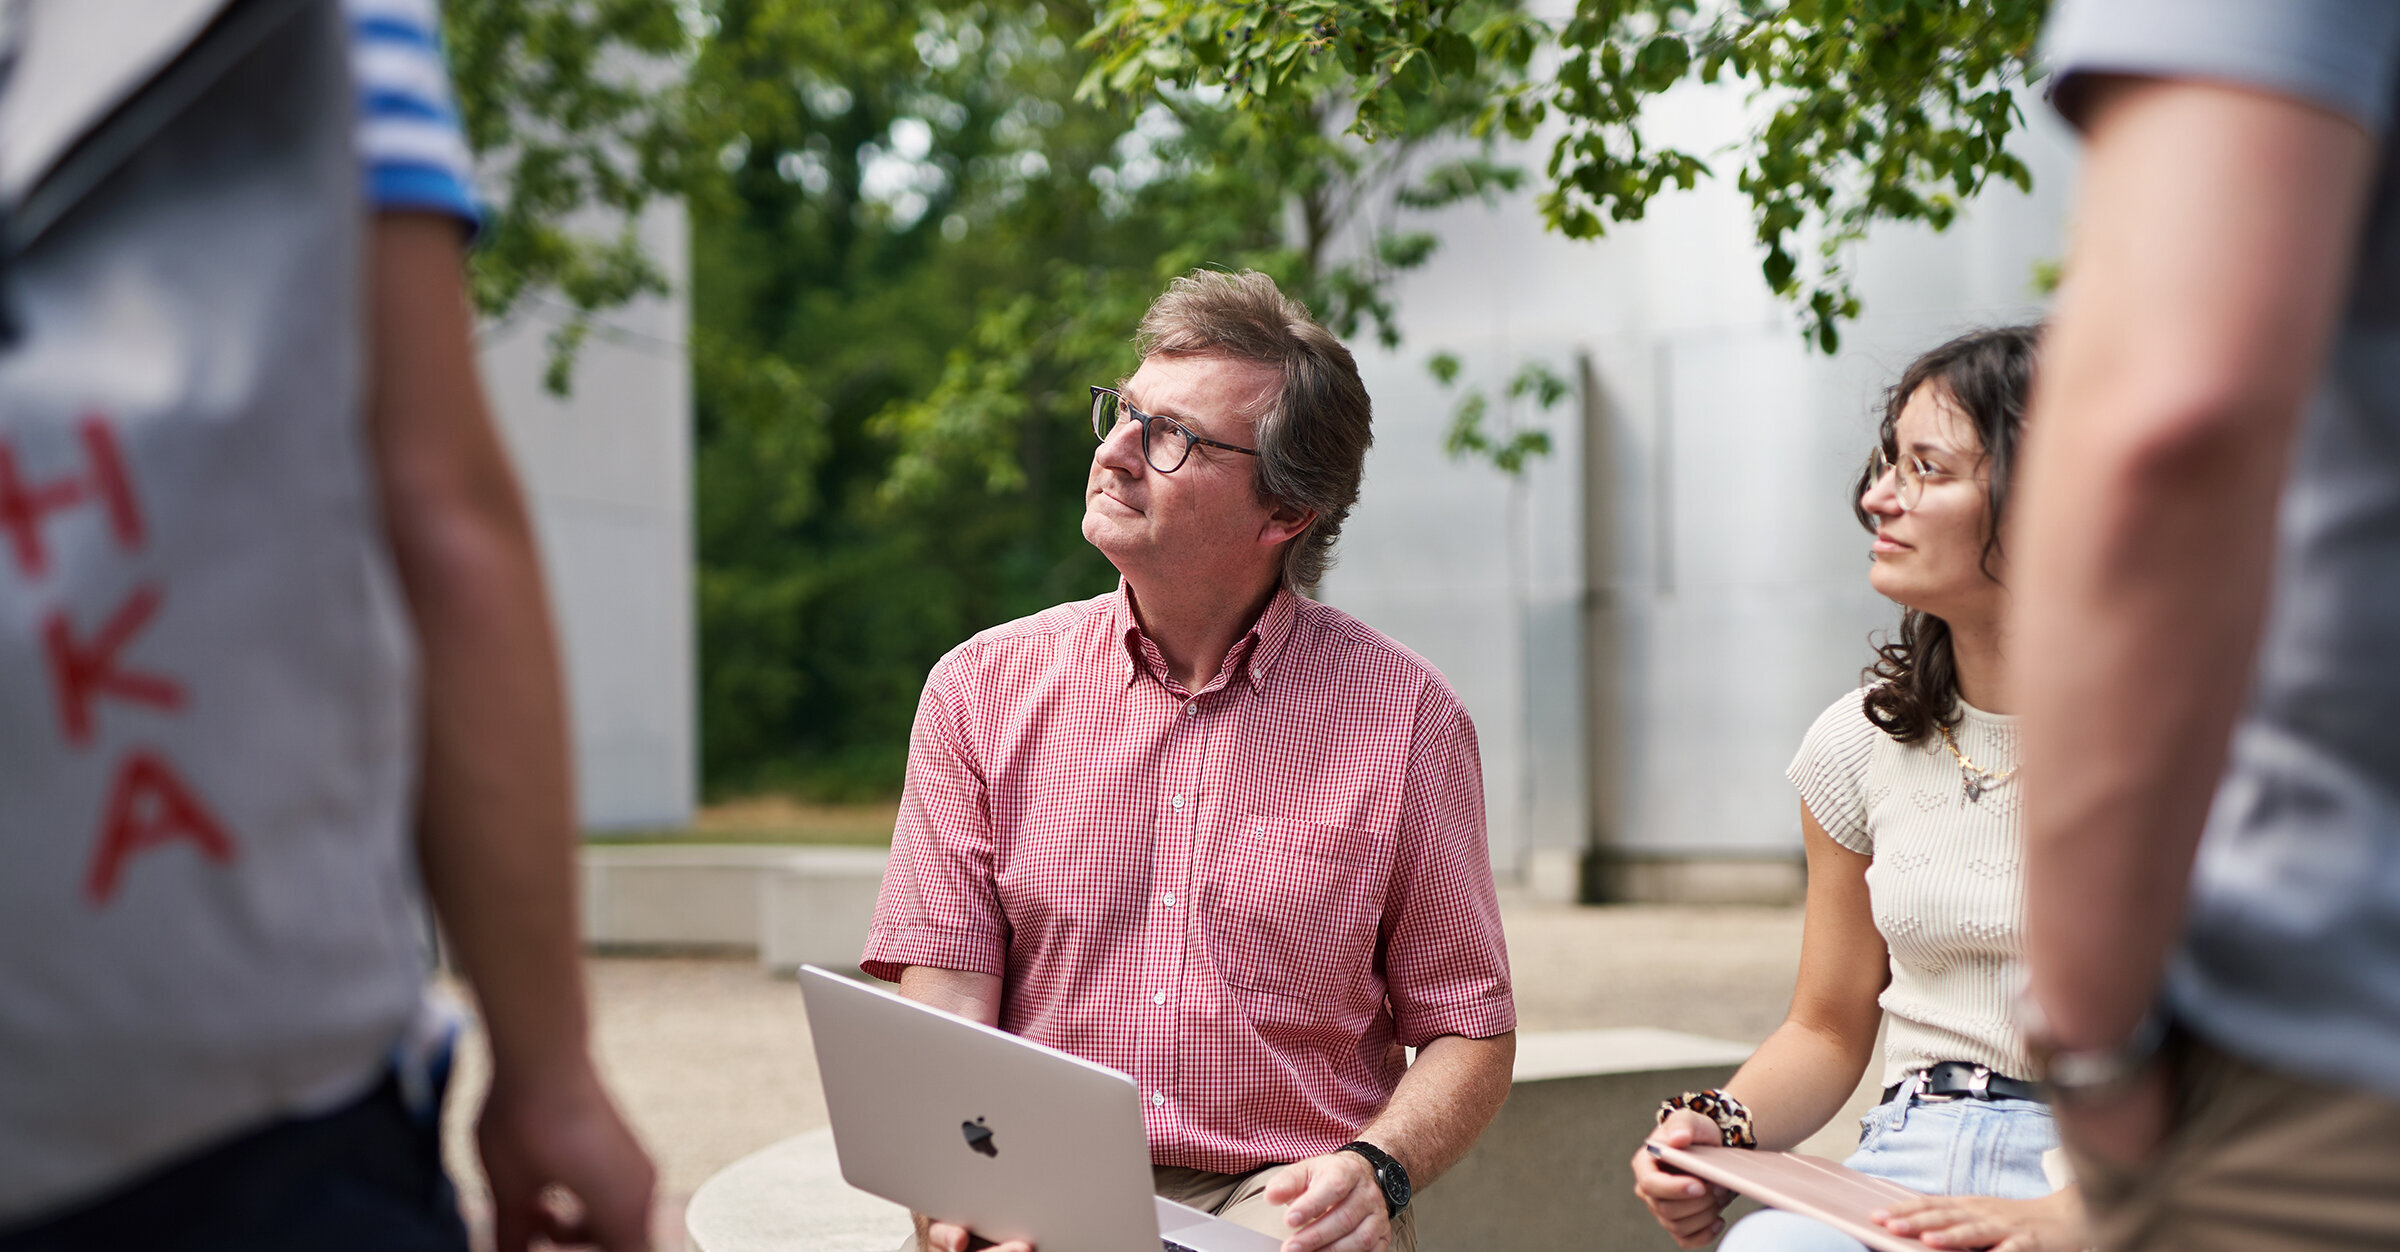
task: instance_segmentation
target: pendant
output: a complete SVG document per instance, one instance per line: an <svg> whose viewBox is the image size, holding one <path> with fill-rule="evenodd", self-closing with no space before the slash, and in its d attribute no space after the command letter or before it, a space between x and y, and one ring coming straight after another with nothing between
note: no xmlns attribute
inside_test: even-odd
<svg viewBox="0 0 2400 1252"><path fill-rule="evenodd" d="M1971 775L1962 775L1962 786L1966 800L1971 803L1978 803L1986 785L1981 778Z"/></svg>

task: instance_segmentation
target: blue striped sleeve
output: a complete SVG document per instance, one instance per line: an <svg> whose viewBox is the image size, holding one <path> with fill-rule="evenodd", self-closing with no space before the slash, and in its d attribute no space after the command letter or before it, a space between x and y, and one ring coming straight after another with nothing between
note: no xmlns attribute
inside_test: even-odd
<svg viewBox="0 0 2400 1252"><path fill-rule="evenodd" d="M472 158L464 136L439 39L438 14L433 0L343 0L351 26L352 64L357 93L357 142L368 203L375 210L418 210L449 214L479 228L485 214L472 185Z"/></svg>

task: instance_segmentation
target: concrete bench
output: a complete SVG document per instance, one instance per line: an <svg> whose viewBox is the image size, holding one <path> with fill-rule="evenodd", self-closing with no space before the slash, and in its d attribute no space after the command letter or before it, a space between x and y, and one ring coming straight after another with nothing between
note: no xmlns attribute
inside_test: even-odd
<svg viewBox="0 0 2400 1252"><path fill-rule="evenodd" d="M862 949L888 853L881 848L730 845L592 845L583 848L580 873L584 942L598 950L752 951L771 969L785 972L803 963L850 967Z"/></svg>
<svg viewBox="0 0 2400 1252"><path fill-rule="evenodd" d="M1664 1095L1721 1084L1752 1050L1746 1045L1665 1031L1632 1029L1521 1034L1511 1097L1473 1151L1418 1200L1419 1246L1427 1252L1671 1247L1631 1193L1629 1159ZM693 1252L890 1252L909 1234L908 1218L899 1207L848 1187L841 1178L829 1130L818 1130L773 1145L726 1168L701 1185L686 1211Z"/></svg>
<svg viewBox="0 0 2400 1252"><path fill-rule="evenodd" d="M824 848L799 850L761 876L759 891L760 929L759 952L761 963L776 974L790 973L803 963L838 968L855 968L863 950L888 859L885 848Z"/></svg>
<svg viewBox="0 0 2400 1252"><path fill-rule="evenodd" d="M841 1176L829 1127L784 1140L738 1161L706 1180L692 1197L684 1214L692 1252L894 1252L912 1232L911 1220L906 1209L850 1187Z"/></svg>
<svg viewBox="0 0 2400 1252"><path fill-rule="evenodd" d="M1471 1249L1672 1248L1671 1242L1632 1193L1631 1155L1654 1121L1656 1107L1667 1095L1721 1085L1753 1050L1747 1045L1661 1030L1613 1029L1521 1034L1510 1097L1474 1148L1418 1202L1419 1246L1427 1252L1466 1252Z"/></svg>

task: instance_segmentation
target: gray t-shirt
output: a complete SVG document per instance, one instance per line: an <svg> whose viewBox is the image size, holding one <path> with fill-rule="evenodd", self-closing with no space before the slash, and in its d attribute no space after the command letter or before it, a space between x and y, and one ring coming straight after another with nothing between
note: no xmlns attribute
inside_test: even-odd
<svg viewBox="0 0 2400 1252"><path fill-rule="evenodd" d="M2171 1007L2208 1039L2277 1070L2400 1096L2400 904L2400 185L2392 155L2395 82L2400 72L2400 4L2389 0L2063 0L2053 15L2046 48L2059 107L2074 121L2079 76L2106 73L2212 80L2291 97L2352 118L2382 139L2385 157L2342 330L2303 425L2280 514L2273 602L2257 665L2253 704L2239 724L2196 865L2188 937L2168 976Z"/></svg>

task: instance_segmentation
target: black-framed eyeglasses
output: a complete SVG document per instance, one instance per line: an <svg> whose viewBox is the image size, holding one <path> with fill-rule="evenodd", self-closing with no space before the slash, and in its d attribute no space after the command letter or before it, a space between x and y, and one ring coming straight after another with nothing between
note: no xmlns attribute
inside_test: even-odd
<svg viewBox="0 0 2400 1252"><path fill-rule="evenodd" d="M1090 388L1093 398L1092 423L1095 436L1103 442L1124 421L1140 422L1144 460L1159 473L1172 474L1184 464L1196 443L1257 457L1259 451L1200 436L1175 419L1141 411L1114 389L1095 385Z"/></svg>

